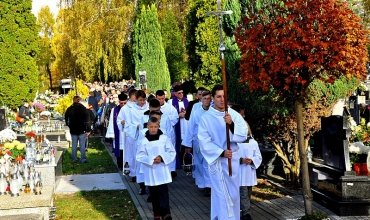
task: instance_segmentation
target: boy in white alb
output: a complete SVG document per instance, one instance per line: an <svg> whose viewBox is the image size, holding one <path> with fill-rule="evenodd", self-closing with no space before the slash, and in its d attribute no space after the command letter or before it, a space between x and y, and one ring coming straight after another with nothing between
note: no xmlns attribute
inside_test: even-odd
<svg viewBox="0 0 370 220"><path fill-rule="evenodd" d="M262 158L260 150L257 142L253 139L250 128L246 121L248 128L248 136L247 140L243 143L238 143L240 155L240 180L241 178L240 187L240 202L241 216L241 220L252 220L250 207L251 207L250 203L252 191L252 186L257 185L257 176L256 171L262 162ZM245 118L243 106L237 105L233 105L232 109L240 113L243 118Z"/></svg>
<svg viewBox="0 0 370 220"><path fill-rule="evenodd" d="M169 165L175 158L176 152L170 140L159 128L159 120L155 117L150 117L147 126L148 131L145 133L145 137L142 141L141 146L136 156L137 161L145 165L142 168L145 175L145 185L148 186L152 197L152 204L155 220L165 220L172 220L169 203L168 183L172 182L171 173Z"/></svg>

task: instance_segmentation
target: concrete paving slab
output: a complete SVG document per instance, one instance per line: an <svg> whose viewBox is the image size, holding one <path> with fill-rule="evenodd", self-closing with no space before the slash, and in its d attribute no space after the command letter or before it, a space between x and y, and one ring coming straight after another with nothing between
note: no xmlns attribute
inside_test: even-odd
<svg viewBox="0 0 370 220"><path fill-rule="evenodd" d="M56 177L56 184L57 182L55 193L59 193L64 194L74 193L80 191L104 190L118 190L127 189L122 179L122 175L118 173L109 173L107 174L96 174L76 175L72 175L60 176Z"/></svg>

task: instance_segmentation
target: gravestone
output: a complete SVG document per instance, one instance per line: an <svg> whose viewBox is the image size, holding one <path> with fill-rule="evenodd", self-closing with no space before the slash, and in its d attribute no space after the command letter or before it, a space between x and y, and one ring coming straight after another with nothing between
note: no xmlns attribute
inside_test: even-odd
<svg viewBox="0 0 370 220"><path fill-rule="evenodd" d="M0 111L0 131L5 129L6 125L6 120L5 109L1 108Z"/></svg>
<svg viewBox="0 0 370 220"><path fill-rule="evenodd" d="M370 215L370 195L368 191L370 188L370 179L366 176L356 176L355 172L351 171L349 158L348 143L348 139L351 133L348 127L348 118L340 116L333 116L326 118L322 118L321 132L322 136L314 141L321 142L322 152L321 159L308 163L309 169L311 188L315 201L319 202L339 215L344 216Z"/></svg>

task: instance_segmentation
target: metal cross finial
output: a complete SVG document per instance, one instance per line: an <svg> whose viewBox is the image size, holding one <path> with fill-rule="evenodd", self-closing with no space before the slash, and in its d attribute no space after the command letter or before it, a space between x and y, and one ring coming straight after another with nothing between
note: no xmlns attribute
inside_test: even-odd
<svg viewBox="0 0 370 220"><path fill-rule="evenodd" d="M214 15L218 16L219 28L220 41L220 45L219 49L222 54L221 54L223 57L223 53L225 50L222 32L222 16L224 15L228 15L233 13L234 12L230 10L226 11L222 11L221 2L221 0L217 0L218 10L219 11L213 12L207 12L206 15L209 16Z"/></svg>

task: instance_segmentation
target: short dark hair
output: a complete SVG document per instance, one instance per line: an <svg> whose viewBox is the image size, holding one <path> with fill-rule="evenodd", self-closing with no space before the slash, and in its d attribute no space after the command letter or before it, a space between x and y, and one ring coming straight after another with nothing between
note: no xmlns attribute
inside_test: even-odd
<svg viewBox="0 0 370 220"><path fill-rule="evenodd" d="M208 90L203 90L201 95L203 96L201 97L209 95L212 93Z"/></svg>
<svg viewBox="0 0 370 220"><path fill-rule="evenodd" d="M150 111L149 114L149 118L154 115L159 115L160 116L163 114L159 111Z"/></svg>
<svg viewBox="0 0 370 220"><path fill-rule="evenodd" d="M152 100L157 98L152 94L150 94L147 99L147 100L150 104L151 99Z"/></svg>
<svg viewBox="0 0 370 220"><path fill-rule="evenodd" d="M183 90L182 86L178 85L174 87L174 91L177 92Z"/></svg>
<svg viewBox="0 0 370 220"><path fill-rule="evenodd" d="M142 97L140 98L145 98L146 100L146 95L144 91L143 90L140 90L136 91L135 95L137 100L138 98Z"/></svg>
<svg viewBox="0 0 370 220"><path fill-rule="evenodd" d="M196 90L199 91L204 91L206 89L204 87L200 87Z"/></svg>
<svg viewBox="0 0 370 220"><path fill-rule="evenodd" d="M158 99L154 99L156 98L152 99L151 99L149 103L149 106L155 108L160 107L160 101L159 103Z"/></svg>
<svg viewBox="0 0 370 220"><path fill-rule="evenodd" d="M238 104L233 104L231 108L239 113L241 113L242 110L244 110L243 106L242 106Z"/></svg>
<svg viewBox="0 0 370 220"><path fill-rule="evenodd" d="M164 90L157 90L155 95L158 96L164 96L165 95Z"/></svg>
<svg viewBox="0 0 370 220"><path fill-rule="evenodd" d="M155 117L149 117L148 123L158 123L159 125L159 120Z"/></svg>
<svg viewBox="0 0 370 220"><path fill-rule="evenodd" d="M213 98L214 97L217 91L222 90L223 90L223 86L218 84L216 85L212 88L211 94Z"/></svg>
<svg viewBox="0 0 370 220"><path fill-rule="evenodd" d="M123 101L127 100L127 95L123 93L119 94L118 97L119 101Z"/></svg>
<svg viewBox="0 0 370 220"><path fill-rule="evenodd" d="M129 98L134 95L136 94L137 90L133 88L129 90L128 95L129 93Z"/></svg>
<svg viewBox="0 0 370 220"><path fill-rule="evenodd" d="M79 102L80 100L80 96L74 96L73 98L73 102ZM23 102L28 102L26 101L25 101Z"/></svg>

